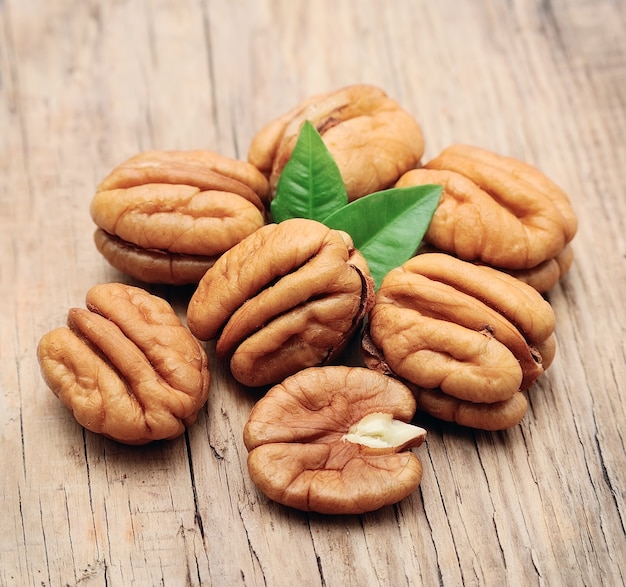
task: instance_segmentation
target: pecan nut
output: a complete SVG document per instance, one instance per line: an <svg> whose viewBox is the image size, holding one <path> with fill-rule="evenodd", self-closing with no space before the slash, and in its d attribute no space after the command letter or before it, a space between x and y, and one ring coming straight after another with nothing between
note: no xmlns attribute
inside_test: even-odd
<svg viewBox="0 0 626 587"><path fill-rule="evenodd" d="M203 277L190 301L187 312L187 321L190 329L201 341L217 338L216 353L220 359L229 359L231 372L238 381L251 387L275 383L303 368L327 363L342 351L373 304L373 282L365 259L354 247L348 233L331 229L313 220L295 218L276 224L268 224L225 253Z"/></svg>
<svg viewBox="0 0 626 587"><path fill-rule="evenodd" d="M425 253L416 256L386 275L376 296L375 304L369 315L369 331L362 341L367 366L398 376L412 386L418 398L418 407L440 418L483 429L502 429L518 424L526 410L526 401L521 392L527 390L551 363L555 352L554 328L555 317L551 307L533 288L509 275L489 267L476 265L442 253Z"/></svg>
<svg viewBox="0 0 626 587"><path fill-rule="evenodd" d="M149 151L136 155L113 170L101 183L91 203L91 214L97 228L94 238L97 247L110 264L125 273L144 282L176 284L196 283L222 253L263 225L269 187L266 179L256 168L247 162L234 160L211 151Z"/></svg>
<svg viewBox="0 0 626 587"><path fill-rule="evenodd" d="M553 182L537 169L526 163L473 146L453 145L419 169L409 171L396 183L397 187L435 183L443 186L442 197L424 239L438 249L469 261L476 261L507 270L523 270L532 268L559 255L574 236L577 228L577 220L567 195Z"/></svg>
<svg viewBox="0 0 626 587"><path fill-rule="evenodd" d="M262 128L253 139L249 149L248 160L268 176L272 192L274 192L281 173L295 146L301 126L307 119L317 129L335 160L343 178L350 201L391 186L404 172L415 167L421 159L424 149L424 143L421 128L414 118L379 88L368 85L353 85L335 91L311 97Z"/></svg>
<svg viewBox="0 0 626 587"><path fill-rule="evenodd" d="M210 379L207 356L200 344L183 325L170 305L164 300L136 287L115 283L93 286L86 295L86 309L73 308L68 312L67 327L59 328L44 335L38 344L38 357L43 378L54 393L73 414L77 421L87 429L126 444L144 444L150 441L177 437L196 420L198 413L208 398Z"/></svg>
<svg viewBox="0 0 626 587"><path fill-rule="evenodd" d="M255 406L244 429L244 442L249 452L248 467L251 478L257 487L271 499L289 507L328 514L357 514L372 511L404 499L415 490L421 481L422 469L420 461L410 448L421 445L427 433L422 428L409 424L415 414L415 401L411 391L397 380L361 367L329 366L308 368L295 374L272 388Z"/></svg>

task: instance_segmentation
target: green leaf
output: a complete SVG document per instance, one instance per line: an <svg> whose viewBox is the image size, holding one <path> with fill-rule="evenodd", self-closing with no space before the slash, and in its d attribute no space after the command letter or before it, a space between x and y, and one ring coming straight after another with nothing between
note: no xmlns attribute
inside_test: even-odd
<svg viewBox="0 0 626 587"><path fill-rule="evenodd" d="M344 183L335 161L316 129L309 121L305 121L300 131L296 145L289 160L282 171L277 186L275 196L270 205L272 219L277 223L292 217L306 218L320 221L335 211L347 204L348 200Z"/></svg>
<svg viewBox="0 0 626 587"><path fill-rule="evenodd" d="M438 185L421 185L402 188L395 188L371 194L350 203L328 216L322 222L330 228L343 230L351 235L355 246L366 258L377 290L385 274L390 270L402 264L414 255L429 225L441 197L442 187Z"/></svg>

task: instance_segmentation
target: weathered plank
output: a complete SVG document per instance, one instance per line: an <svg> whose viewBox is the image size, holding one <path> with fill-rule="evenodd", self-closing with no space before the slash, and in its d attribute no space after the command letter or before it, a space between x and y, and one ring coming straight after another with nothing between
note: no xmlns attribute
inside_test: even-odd
<svg viewBox="0 0 626 587"><path fill-rule="evenodd" d="M263 0L57 2L0 0L0 461L0 585L497 585L617 585L626 582L626 512L624 484L626 403L621 389L626 383L626 239L626 165L626 6L614 1L491 2L321 1L316 3ZM519 427L495 434L465 430L417 416L430 435L418 450L425 471L420 489L401 503L367 515L330 517L293 511L269 502L248 479L242 429L257 395L235 384L209 344L213 381L209 405L184 438L143 448L126 447L83 431L46 388L40 377L34 349L41 335L63 323L69 307L82 305L86 290L94 283L127 279L104 263L93 246L88 206L96 185L116 163L144 149L206 148L244 159L252 136L264 124L307 96L357 82L378 84L418 118L424 129L427 159L452 142L468 142L521 158L540 167L569 193L580 218L573 269L548 295L557 316L558 359L529 393L530 411ZM168 299L184 319L190 288L151 287Z"/></svg>

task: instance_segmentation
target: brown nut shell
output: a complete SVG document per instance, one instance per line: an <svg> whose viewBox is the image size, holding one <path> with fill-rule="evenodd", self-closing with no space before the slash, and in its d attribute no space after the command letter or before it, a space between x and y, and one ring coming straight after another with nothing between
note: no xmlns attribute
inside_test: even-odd
<svg viewBox="0 0 626 587"><path fill-rule="evenodd" d="M233 376L244 385L256 386L274 383L302 368L327 363L342 350L373 303L373 283L365 261L346 233L330 229L316 221L295 218L276 224L266 225L225 253L203 277L188 306L187 319L190 330L201 340L218 338L216 349L218 357L229 360Z"/></svg>
<svg viewBox="0 0 626 587"><path fill-rule="evenodd" d="M309 368L295 374L274 387L256 404L244 429L244 442L249 451L248 466L251 478L258 488L271 499L289 507L328 514L357 514L375 510L403 499L415 490L421 481L422 469L420 461L409 449L423 443L426 432L417 426L407 426L415 413L415 401L411 391L398 381L374 371L357 367L334 366ZM391 442L380 448L376 448L348 440L350 431L366 416L384 414L409 428L409 433L398 446Z"/></svg>
<svg viewBox="0 0 626 587"><path fill-rule="evenodd" d="M311 97L267 125L254 137L249 150L248 160L268 176L272 193L274 192L280 175L294 148L302 125L307 119L317 129L335 160L343 178L350 201L391 186L404 172L415 167L419 162L424 150L424 143L421 129L415 119L379 88L369 85L351 85L335 91Z"/></svg>
<svg viewBox="0 0 626 587"><path fill-rule="evenodd" d="M532 268L558 255L572 239L577 229L577 219L566 194L539 170L523 162L476 147L465 145L452 145L420 169L409 171L395 183L397 187L437 183L443 187L442 197L425 236L425 241L439 249L465 260L477 261L500 268L517 270Z"/></svg>
<svg viewBox="0 0 626 587"><path fill-rule="evenodd" d="M38 344L38 357L43 378L51 389L74 415L78 422L87 429L126 444L144 444L155 440L176 438L196 420L198 412L208 399L210 379L207 356L200 344L183 325L171 307L166 301L139 288L122 284L99 284L89 290L86 297L87 309L71 308L68 314L67 328L59 328L44 335Z"/></svg>
<svg viewBox="0 0 626 587"><path fill-rule="evenodd" d="M554 314L550 305L533 288L509 275L489 267L472 264L442 253L423 253L409 260L403 266L393 270L384 278L369 316L369 338L364 340L363 348L368 366L394 374L420 388L434 390L463 402L478 404L494 404L508 401L520 390L527 390L546 369L540 351L545 351L548 364L554 356ZM449 400L443 413L454 413Z"/></svg>
<svg viewBox="0 0 626 587"><path fill-rule="evenodd" d="M264 224L264 207L269 187L261 173L247 162L232 160L208 151L149 151L135 156L112 171L101 183L91 203L91 215L98 228L94 238L98 249L113 266L138 279L148 282L177 284L196 283L217 257Z"/></svg>

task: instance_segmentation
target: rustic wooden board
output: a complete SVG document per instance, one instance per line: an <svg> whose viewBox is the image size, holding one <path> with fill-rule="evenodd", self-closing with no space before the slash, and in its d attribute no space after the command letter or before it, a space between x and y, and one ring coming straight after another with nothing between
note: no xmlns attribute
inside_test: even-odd
<svg viewBox="0 0 626 587"><path fill-rule="evenodd" d="M623 389L626 384L626 197L626 5L623 0L486 1L332 0L154 0L132 1L0 0L0 543L0 585L342 585L622 585L626 580L626 419ZM363 516L330 517L293 511L269 502L249 481L241 432L255 397L235 383L210 352L213 381L209 404L184 438L141 448L126 447L83 431L43 384L34 352L42 334L64 323L68 308L82 305L87 288L98 282L130 281L103 262L94 247L88 206L96 185L114 165L142 150L206 148L244 159L251 137L264 124L307 96L357 82L378 84L419 119L427 140L426 159L453 142L469 142L526 160L540 167L569 193L580 220L572 272L548 295L557 315L558 356L552 368L529 392L530 410L520 426L503 433L474 432L424 419L429 439L417 451L425 467L421 488L400 504ZM190 288L150 287L171 302L183 318Z"/></svg>

